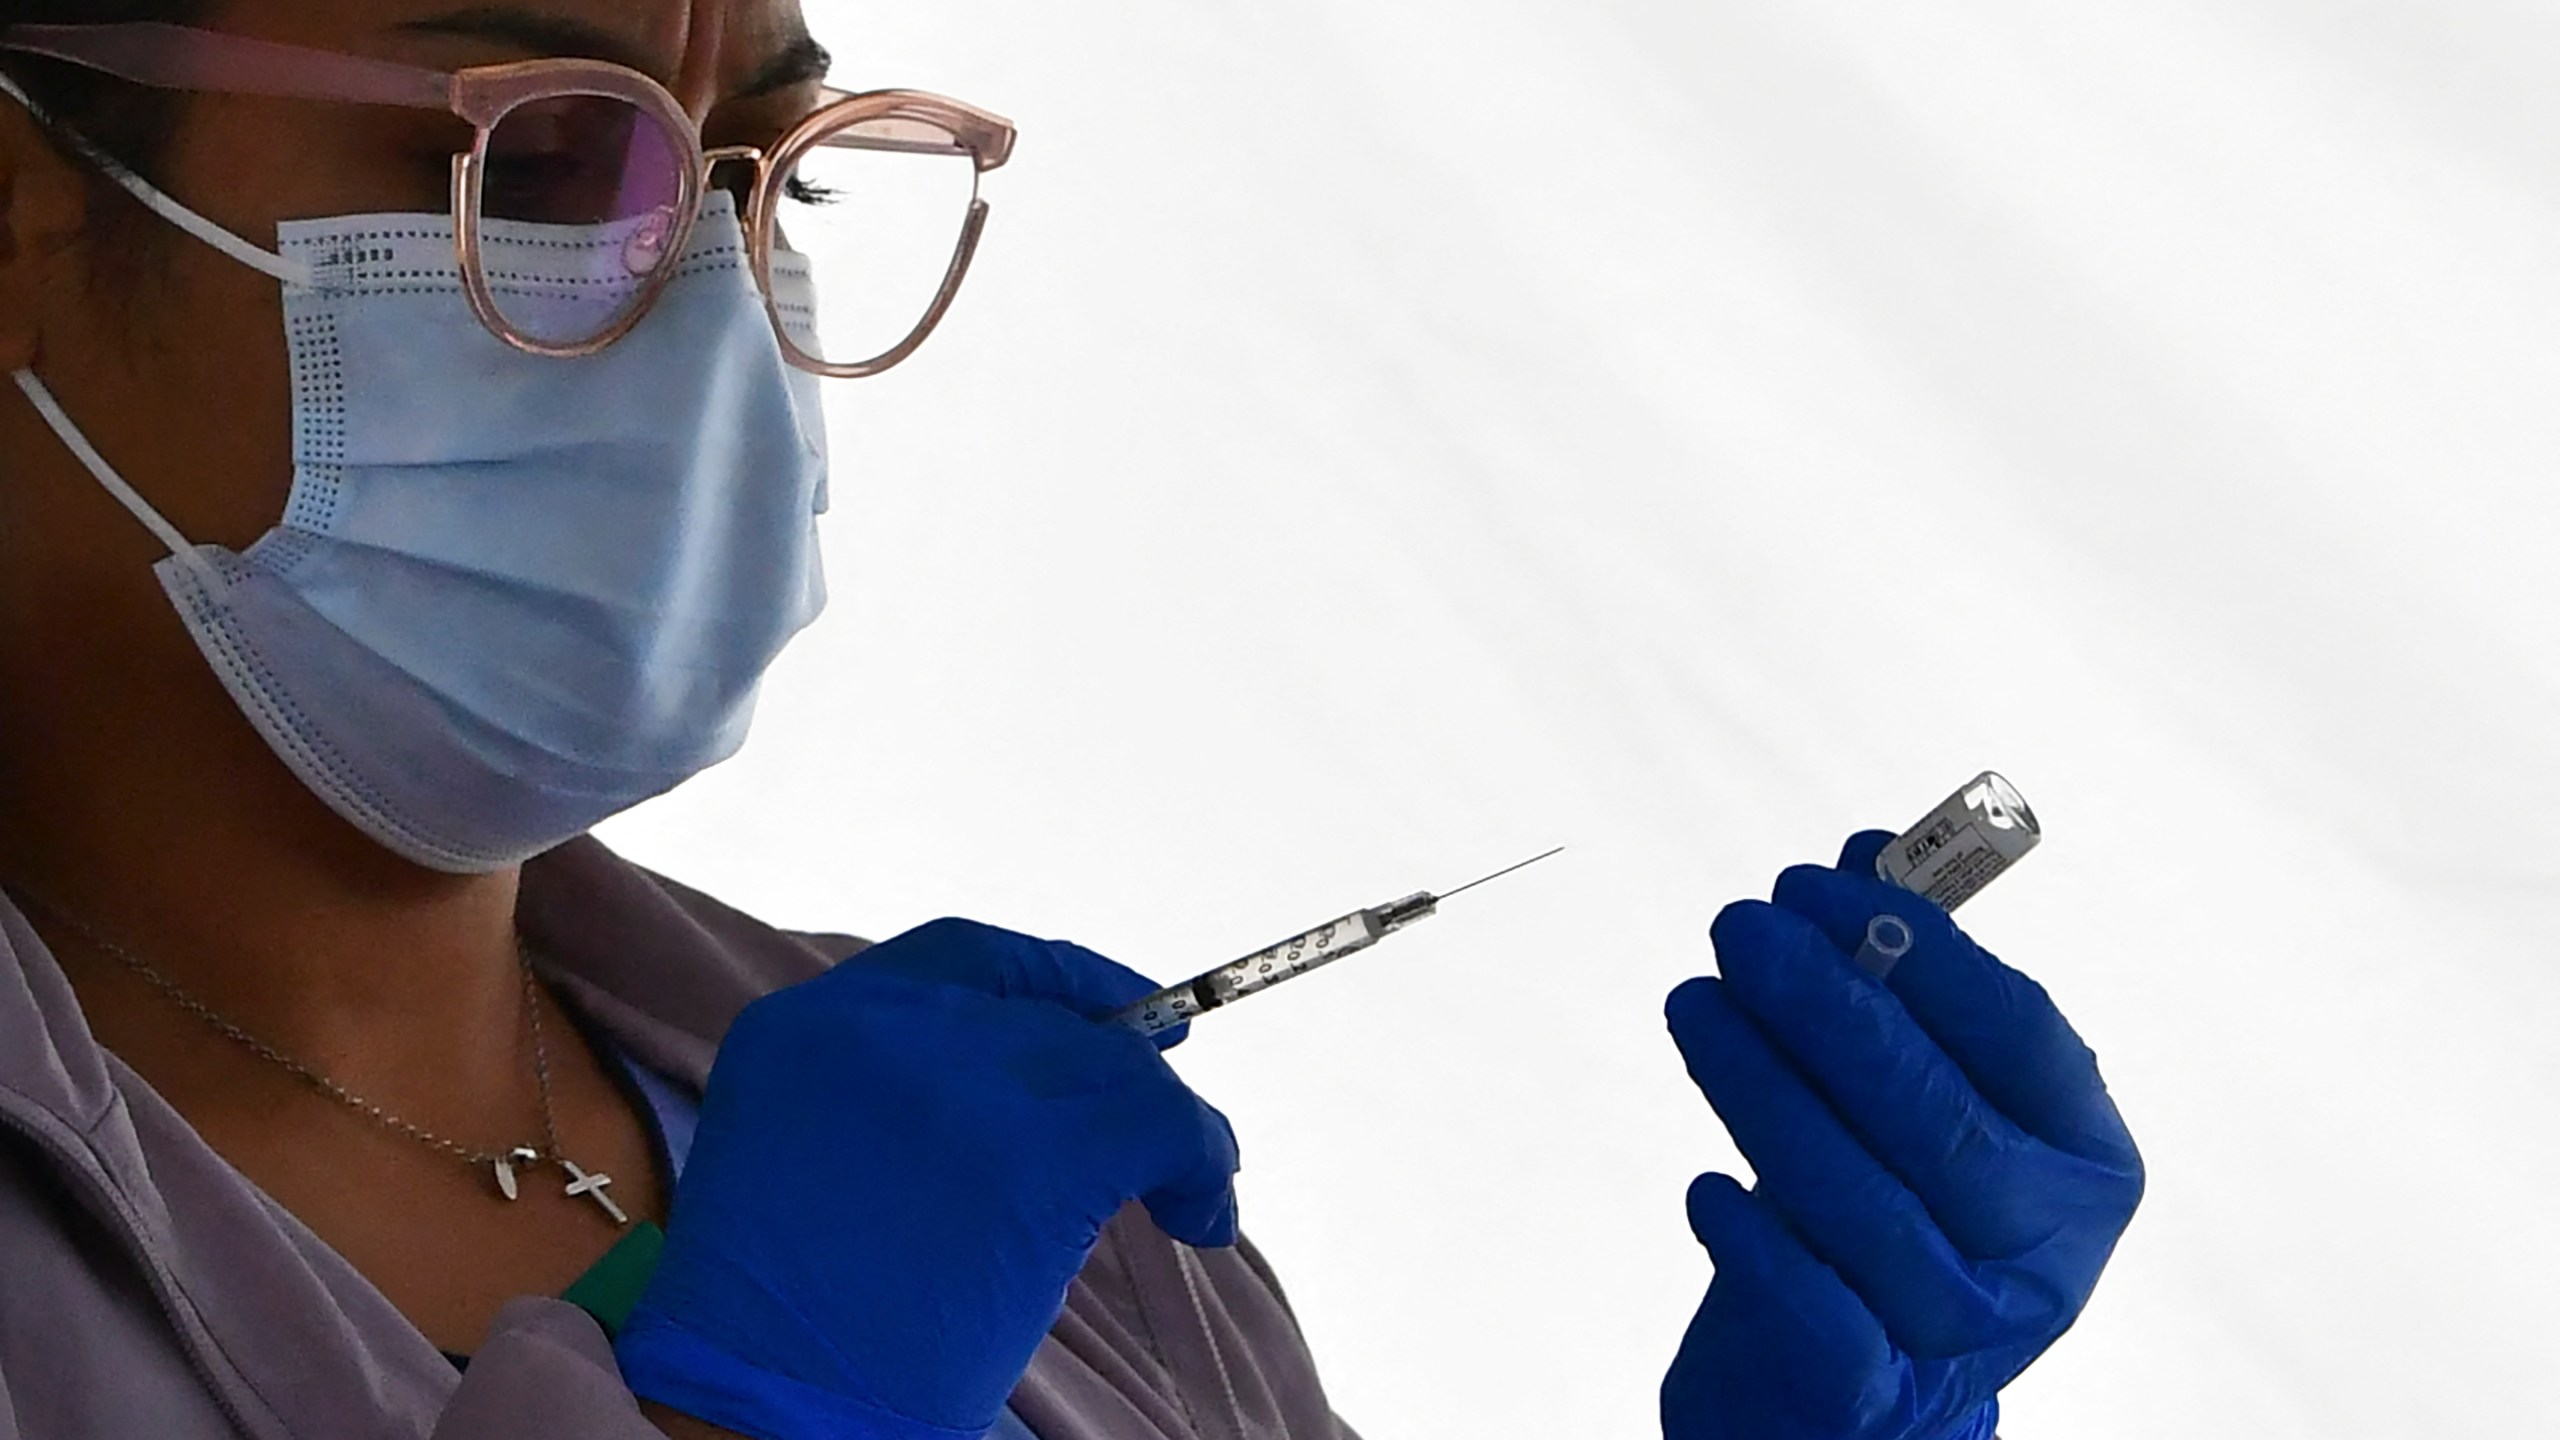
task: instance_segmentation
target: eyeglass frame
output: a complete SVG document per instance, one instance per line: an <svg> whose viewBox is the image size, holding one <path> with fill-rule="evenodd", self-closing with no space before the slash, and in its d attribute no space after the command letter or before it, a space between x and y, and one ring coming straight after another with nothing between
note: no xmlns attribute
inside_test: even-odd
<svg viewBox="0 0 2560 1440"><path fill-rule="evenodd" d="M453 156L452 197L457 257L470 307L486 329L519 352L569 360L599 353L625 337L649 312L678 268L717 166L741 162L756 170L746 217L751 270L784 355L795 367L830 378L862 378L883 372L912 355L940 324L970 268L990 208L974 193L951 262L926 314L899 344L865 361L832 363L806 353L788 332L771 284L776 201L801 159L826 139L867 121L908 120L934 126L954 137L980 176L1005 164L1018 134L1012 122L964 102L918 90L822 91L826 98L771 146L704 147L697 124L667 88L649 76L610 61L565 57L506 62L447 71L163 22L127 22L92 25L15 25L0 31L0 50L75 64L137 84L180 91L368 104L443 111L475 126L472 147ZM533 338L504 316L488 283L480 242L481 209L491 133L513 110L537 100L582 95L631 103L683 145L672 228L662 244L666 256L645 280L629 311L597 336L564 345ZM913 145L889 141L855 148L910 149Z"/></svg>

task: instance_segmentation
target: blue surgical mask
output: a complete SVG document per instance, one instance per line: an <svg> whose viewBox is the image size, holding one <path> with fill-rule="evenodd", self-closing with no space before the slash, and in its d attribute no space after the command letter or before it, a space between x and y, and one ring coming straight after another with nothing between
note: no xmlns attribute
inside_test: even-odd
<svg viewBox="0 0 2560 1440"><path fill-rule="evenodd" d="M389 849L434 870L481 874L525 860L729 757L744 740L761 676L825 603L814 518L825 508L825 446L816 379L785 362L749 268L744 236L726 195L714 195L676 277L638 328L598 356L560 360L515 352L481 325L465 302L449 217L379 214L282 224L277 253L253 246L129 176L144 203L219 249L283 280L296 472L283 521L244 552L190 542L110 466L31 371L16 382L95 477L170 549L155 571L192 636L243 713L296 775L339 814ZM620 235L548 227L487 237L488 270L504 284L565 285L596 269L585 248L624 244ZM808 314L805 274L776 267L784 314Z"/></svg>

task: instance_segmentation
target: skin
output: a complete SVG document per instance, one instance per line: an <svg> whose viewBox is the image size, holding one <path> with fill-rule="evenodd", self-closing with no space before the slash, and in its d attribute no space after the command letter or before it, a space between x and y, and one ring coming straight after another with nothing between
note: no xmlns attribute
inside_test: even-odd
<svg viewBox="0 0 2560 1440"><path fill-rule="evenodd" d="M45 697L0 708L0 883L84 918L254 1034L427 1129L491 1150L539 1137L539 1108L523 1046L513 920L518 874L437 875L384 851L313 799L242 718L195 649L151 573L162 549L74 460L12 386L0 386L0 695ZM157 222L101 226L96 193L15 104L0 103L0 369L34 368L112 464L190 539L245 549L280 517L290 485L289 391L278 284ZM38 913L37 928L62 961L94 1031L236 1166L348 1258L441 1348L468 1353L508 1297L557 1292L598 1258L618 1233L545 1168L510 1206L481 1171L373 1126L181 1012L77 934ZM445 207L445 169L468 128L429 114L253 97L192 96L154 179L233 232L272 247L278 219ZM814 81L741 100L747 79L805 32L794 0L528 0L528 14L585 25L666 85L704 125L706 144L765 143L815 102ZM566 51L414 30L454 6L434 0L235 0L206 24L277 41L445 68ZM557 1109L566 1152L615 1177L614 1195L635 1217L664 1218L643 1124L546 995ZM671 1434L719 1433L656 1410Z"/></svg>

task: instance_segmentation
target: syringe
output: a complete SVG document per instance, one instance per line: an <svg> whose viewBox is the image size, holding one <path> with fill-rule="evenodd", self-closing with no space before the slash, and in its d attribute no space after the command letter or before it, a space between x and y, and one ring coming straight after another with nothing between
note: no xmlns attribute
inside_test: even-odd
<svg viewBox="0 0 2560 1440"><path fill-rule="evenodd" d="M1421 892L1387 904L1361 909L1216 969L1160 990L1116 1013L1114 1020L1153 1035L1376 944L1386 936L1434 914L1442 901L1561 853L1560 847L1442 894Z"/></svg>

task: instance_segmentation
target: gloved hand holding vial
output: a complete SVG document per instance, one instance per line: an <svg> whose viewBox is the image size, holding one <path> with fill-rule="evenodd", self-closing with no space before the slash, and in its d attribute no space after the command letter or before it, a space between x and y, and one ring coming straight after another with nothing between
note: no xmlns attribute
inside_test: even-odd
<svg viewBox="0 0 2560 1440"><path fill-rule="evenodd" d="M2002 1389L2072 1324L2142 1195L2143 1164L2087 1049L2040 987L1974 943L1947 914L2032 849L2042 834L2033 813L2006 780L1986 774L1900 837L1873 831L1851 838L1835 866L1797 866L1780 875L1771 901L1729 905L1711 930L1721 976L1688 980L1668 997L1666 1019L1690 1071L1757 1176L1752 1186L1716 1172L1699 1176L1688 1194L1689 1224L1714 1261L1714 1277L1660 1390L1665 1440L1993 1440Z"/></svg>

